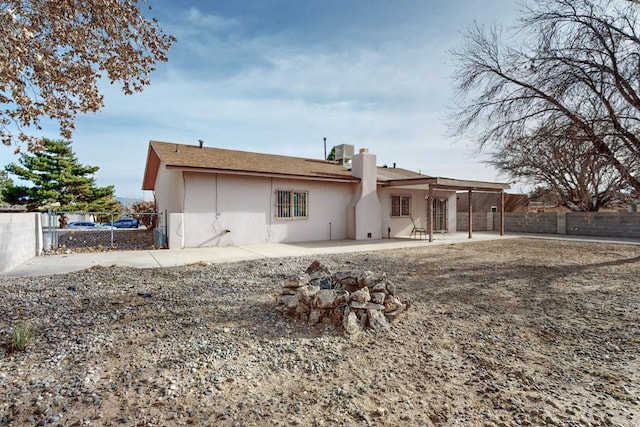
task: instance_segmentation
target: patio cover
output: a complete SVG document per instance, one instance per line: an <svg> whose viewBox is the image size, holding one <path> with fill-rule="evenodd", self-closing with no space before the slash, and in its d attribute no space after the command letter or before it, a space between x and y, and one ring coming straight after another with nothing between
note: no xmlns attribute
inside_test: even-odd
<svg viewBox="0 0 640 427"><path fill-rule="evenodd" d="M427 217L427 228L429 236L429 242L433 241L432 203L434 190L464 191L468 191L469 195L469 200L468 237L472 239L472 192L485 192L500 193L500 204L499 208L500 216L500 236L504 235L504 190L510 188L509 184L503 183L463 180L439 177L421 176L408 178L379 180L379 185L401 189L422 190L428 192L429 203L427 203L428 208Z"/></svg>

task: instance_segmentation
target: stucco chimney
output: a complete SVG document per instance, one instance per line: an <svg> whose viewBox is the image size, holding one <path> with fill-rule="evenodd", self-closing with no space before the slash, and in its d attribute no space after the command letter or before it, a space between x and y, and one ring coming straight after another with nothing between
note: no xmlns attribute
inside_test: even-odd
<svg viewBox="0 0 640 427"><path fill-rule="evenodd" d="M356 187L354 196L348 208L348 215L347 234L350 239L358 240L371 239L378 239L382 238L382 208L377 195L377 176L376 155L368 153L368 149L363 148L352 158L352 175L361 180Z"/></svg>

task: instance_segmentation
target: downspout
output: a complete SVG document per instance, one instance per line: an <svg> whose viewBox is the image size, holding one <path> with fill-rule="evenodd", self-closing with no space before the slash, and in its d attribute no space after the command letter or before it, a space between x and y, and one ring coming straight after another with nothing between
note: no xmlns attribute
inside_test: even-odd
<svg viewBox="0 0 640 427"><path fill-rule="evenodd" d="M505 195L504 190L501 190L500 193L500 235L504 237L505 229L505 222L504 218L505 210Z"/></svg>
<svg viewBox="0 0 640 427"><path fill-rule="evenodd" d="M473 211L472 204L473 206L472 199L472 190L468 190L468 209L469 213L468 222L468 238L471 239L472 237L472 224L473 222L472 217Z"/></svg>
<svg viewBox="0 0 640 427"><path fill-rule="evenodd" d="M433 190L431 185L429 185L428 195L427 210L428 233L429 237L429 242L433 242Z"/></svg>
<svg viewBox="0 0 640 427"><path fill-rule="evenodd" d="M271 242L272 238L271 232L272 233L273 211L275 200L273 188L273 178L274 177L270 178L270 187L269 210L269 218L267 228L267 241Z"/></svg>

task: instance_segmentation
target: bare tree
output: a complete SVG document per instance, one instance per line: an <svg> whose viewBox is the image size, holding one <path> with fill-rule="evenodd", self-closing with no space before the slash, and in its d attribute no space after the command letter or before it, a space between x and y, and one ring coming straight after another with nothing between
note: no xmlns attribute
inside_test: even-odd
<svg viewBox="0 0 640 427"><path fill-rule="evenodd" d="M613 171L624 185L640 191L640 54L638 5L626 0L536 0L533 7L525 7L520 25L510 33L510 44L503 43L501 28L493 27L488 30L476 25L467 32L465 45L452 53L457 62L456 85L462 100L453 118L454 130L459 134L470 133L477 136L480 147L493 149L499 156L494 159L499 166L503 160L523 159L527 152L551 153L559 147L569 153L573 150L593 173L598 167L606 170L591 176L608 176ZM547 170L560 165L550 162L535 166ZM569 138L566 129L571 129L578 138ZM618 179L606 179L613 183Z"/></svg>
<svg viewBox="0 0 640 427"><path fill-rule="evenodd" d="M103 98L98 89L98 82L103 77L121 83L125 95L137 92L150 83L149 76L157 62L167 60L166 53L176 38L163 34L156 19L146 19L137 4L145 4L146 0L107 0L95 1L73 0L0 0L0 140L7 146L16 145L16 152L25 143L30 151L41 149L41 141L27 133L40 130L43 117L58 122L61 135L64 139L70 139L78 113L94 112L103 108Z"/></svg>
<svg viewBox="0 0 640 427"><path fill-rule="evenodd" d="M559 204L573 211L597 211L603 207L613 207L618 204L627 187L613 166L595 150L593 146L584 142L585 138L574 125L568 122L565 117L561 116L529 131L528 135L511 140L494 153L489 163L505 174L533 185L542 185L552 194Z"/></svg>

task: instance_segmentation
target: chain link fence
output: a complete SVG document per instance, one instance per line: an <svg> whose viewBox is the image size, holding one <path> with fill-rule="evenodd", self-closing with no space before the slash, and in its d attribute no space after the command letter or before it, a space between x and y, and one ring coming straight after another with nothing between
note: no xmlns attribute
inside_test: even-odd
<svg viewBox="0 0 640 427"><path fill-rule="evenodd" d="M142 250L166 248L167 242L166 215L159 213L147 213L127 212L123 213L101 212L57 212L49 211L46 217L46 221L43 225L45 251L50 254L76 252L90 252L116 250Z"/></svg>

